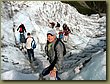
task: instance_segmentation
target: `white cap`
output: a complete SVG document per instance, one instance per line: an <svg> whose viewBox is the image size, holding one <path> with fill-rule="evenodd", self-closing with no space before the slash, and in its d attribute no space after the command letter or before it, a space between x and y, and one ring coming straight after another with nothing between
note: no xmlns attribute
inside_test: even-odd
<svg viewBox="0 0 110 84"><path fill-rule="evenodd" d="M55 30L49 30L47 33L47 34L56 35L56 34Z"/></svg>

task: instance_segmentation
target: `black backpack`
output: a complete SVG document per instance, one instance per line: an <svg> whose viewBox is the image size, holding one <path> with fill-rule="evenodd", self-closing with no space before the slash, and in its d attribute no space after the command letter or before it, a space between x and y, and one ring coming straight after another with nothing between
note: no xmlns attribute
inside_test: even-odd
<svg viewBox="0 0 110 84"><path fill-rule="evenodd" d="M62 41L62 40L57 38L57 40L55 44L54 45L54 49L56 52L55 48L56 49L55 47L57 46L58 42L61 42L63 46L64 50L63 53L63 57L66 53L66 49L65 45Z"/></svg>

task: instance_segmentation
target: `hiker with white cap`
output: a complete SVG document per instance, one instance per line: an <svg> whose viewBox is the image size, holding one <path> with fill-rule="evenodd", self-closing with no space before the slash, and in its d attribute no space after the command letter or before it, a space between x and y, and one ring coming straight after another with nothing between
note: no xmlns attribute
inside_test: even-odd
<svg viewBox="0 0 110 84"><path fill-rule="evenodd" d="M58 76L60 70L61 70L63 62L64 56L63 58L64 53L63 55L65 49L64 48L64 44L60 41L62 40L57 39L55 30L49 30L47 33L47 41L45 49L45 51L48 57L49 63L50 61L50 66L49 66L42 71L42 76L45 76L49 74L51 76L49 77L54 77L56 81L57 80L61 80Z"/></svg>

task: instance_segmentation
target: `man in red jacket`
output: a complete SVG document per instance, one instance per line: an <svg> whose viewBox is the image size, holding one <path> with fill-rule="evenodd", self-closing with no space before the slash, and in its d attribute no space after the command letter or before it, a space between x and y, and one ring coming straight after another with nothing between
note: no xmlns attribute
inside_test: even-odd
<svg viewBox="0 0 110 84"><path fill-rule="evenodd" d="M25 41L26 43L24 32L26 32L26 28L25 28L24 24L20 23L22 24L18 27L17 32L19 29L20 35L20 49L24 51L26 51L25 48Z"/></svg>

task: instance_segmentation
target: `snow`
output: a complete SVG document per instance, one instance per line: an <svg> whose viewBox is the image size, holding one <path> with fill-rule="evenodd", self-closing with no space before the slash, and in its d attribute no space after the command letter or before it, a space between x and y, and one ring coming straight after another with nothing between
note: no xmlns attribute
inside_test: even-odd
<svg viewBox="0 0 110 84"><path fill-rule="evenodd" d="M95 54L94 56L96 57L92 59L90 65L89 63L89 67L88 65L85 69L82 70L84 71L79 74L74 78L71 80L81 80L78 78L82 78L84 80L106 80L106 74L104 74L102 73L106 73L106 56L104 52L102 51L100 51L96 53ZM85 75L88 74L90 75ZM101 75L103 74L103 76Z"/></svg>
<svg viewBox="0 0 110 84"><path fill-rule="evenodd" d="M5 22L1 23L2 28L1 31L2 31L1 36L5 38L1 41L3 41L5 44L5 42L14 44L15 40L14 41L14 36L12 32L13 32L12 29L12 21L3 21ZM5 24L5 25L4 26L4 24Z"/></svg>
<svg viewBox="0 0 110 84"><path fill-rule="evenodd" d="M8 80L38 80L38 75L40 74L25 74L18 72L14 70L10 70L12 71L8 71L0 75L4 75L2 76L3 78L1 79Z"/></svg>
<svg viewBox="0 0 110 84"><path fill-rule="evenodd" d="M6 0L5 2L7 3L2 3L1 28L1 40L2 44L1 53L1 69L2 71L1 76L2 80L38 80L39 76L43 69L49 65L49 63L45 54L44 49L45 45L47 41L47 31L51 29L48 25L48 19L52 21L61 23L61 27L65 22L69 27L72 32L69 34L69 38L67 43L65 43L68 52L64 58L64 66L62 72L59 76L60 76L62 80L106 80L106 51L104 51L106 48L106 15L101 18L96 14L89 16L83 15L78 12L75 8L67 4L65 4L59 1L11 1L11 6ZM29 65L27 53L26 55L17 47L16 46L16 41L15 43L16 39L18 44L19 42L19 33L17 30L18 27L22 22L25 26L27 31L25 34L26 38L28 32L32 33L32 35L37 43L37 47L34 51L35 57L38 63L34 63L34 64L36 68L37 72L33 72L32 68ZM13 18L9 18L10 11L14 12L13 13ZM81 70L79 70L79 68L80 64L84 64ZM13 10L17 10L19 12L17 12ZM14 28L15 32L12 32Z"/></svg>

